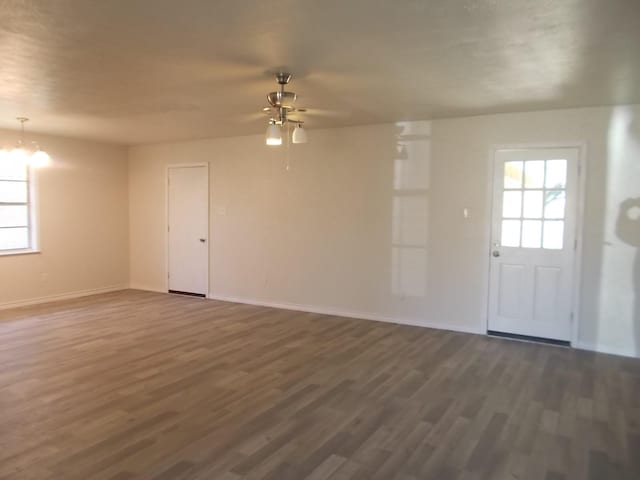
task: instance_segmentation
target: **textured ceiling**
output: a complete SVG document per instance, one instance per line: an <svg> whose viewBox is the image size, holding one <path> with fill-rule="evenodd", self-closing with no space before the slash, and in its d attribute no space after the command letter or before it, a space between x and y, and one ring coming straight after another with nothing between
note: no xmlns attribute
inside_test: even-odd
<svg viewBox="0 0 640 480"><path fill-rule="evenodd" d="M500 112L640 102L640 0L222 0L0 0L0 127L16 128L15 116L30 116L30 130L129 144L257 133L265 130L265 120L254 115L266 104L264 95L276 87L270 72L285 67L295 75L290 88L298 93L300 105L334 112L329 116L308 116L308 128Z"/></svg>

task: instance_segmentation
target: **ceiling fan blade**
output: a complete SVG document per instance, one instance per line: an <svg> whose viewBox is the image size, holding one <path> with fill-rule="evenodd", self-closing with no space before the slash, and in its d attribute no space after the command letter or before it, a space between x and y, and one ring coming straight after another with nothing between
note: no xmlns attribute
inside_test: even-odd
<svg viewBox="0 0 640 480"><path fill-rule="evenodd" d="M235 87L240 87L255 95L266 90L270 84L275 85L274 76L269 65L257 58L227 54L222 52L212 51L210 57L182 55L179 59L174 61L174 68L170 71L173 77L169 79L170 83L183 87L187 85L191 88L218 87L231 85Z"/></svg>
<svg viewBox="0 0 640 480"><path fill-rule="evenodd" d="M350 113L345 111L334 110L311 108L304 108L303 107L296 109L295 113L304 116L310 116L340 118L345 118L350 116Z"/></svg>
<svg viewBox="0 0 640 480"><path fill-rule="evenodd" d="M239 122L244 123L250 123L259 121L263 121L268 122L269 118L269 115L263 112L255 112L253 113L245 113L237 115L236 118Z"/></svg>

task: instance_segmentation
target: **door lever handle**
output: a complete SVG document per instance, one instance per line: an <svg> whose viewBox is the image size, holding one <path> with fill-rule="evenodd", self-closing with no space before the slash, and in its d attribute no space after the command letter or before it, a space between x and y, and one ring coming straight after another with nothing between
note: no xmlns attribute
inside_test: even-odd
<svg viewBox="0 0 640 480"><path fill-rule="evenodd" d="M492 255L494 257L500 257L500 252L497 250L493 250Z"/></svg>
<svg viewBox="0 0 640 480"><path fill-rule="evenodd" d="M200 238L200 240L199 238L200 242L204 243L205 241L206 243L206 239L204 238Z"/></svg>

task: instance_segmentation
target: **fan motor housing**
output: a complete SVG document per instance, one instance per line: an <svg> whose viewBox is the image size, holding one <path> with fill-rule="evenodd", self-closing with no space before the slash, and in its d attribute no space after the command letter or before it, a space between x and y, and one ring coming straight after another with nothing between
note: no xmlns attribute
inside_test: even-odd
<svg viewBox="0 0 640 480"><path fill-rule="evenodd" d="M294 92L286 91L275 91L267 94L267 99L270 105L277 108L283 107L287 108L292 107L296 100L297 96Z"/></svg>

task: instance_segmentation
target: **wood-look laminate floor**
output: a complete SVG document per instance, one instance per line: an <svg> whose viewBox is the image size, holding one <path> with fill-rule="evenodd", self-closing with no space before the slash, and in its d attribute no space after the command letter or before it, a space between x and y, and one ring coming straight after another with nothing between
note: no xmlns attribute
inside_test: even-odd
<svg viewBox="0 0 640 480"><path fill-rule="evenodd" d="M589 479L640 480L640 361L480 336L135 291L125 291L58 303L0 312L0 480L118 480L271 479L275 480L418 479L522 479L559 480Z"/></svg>

